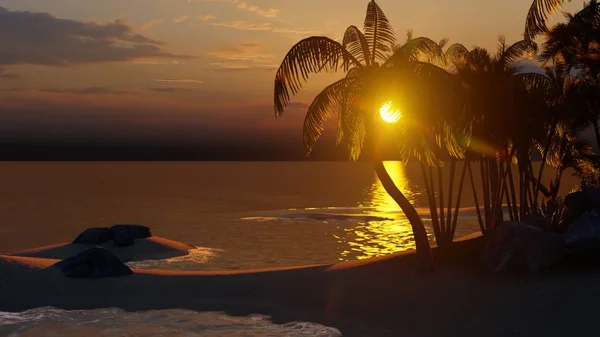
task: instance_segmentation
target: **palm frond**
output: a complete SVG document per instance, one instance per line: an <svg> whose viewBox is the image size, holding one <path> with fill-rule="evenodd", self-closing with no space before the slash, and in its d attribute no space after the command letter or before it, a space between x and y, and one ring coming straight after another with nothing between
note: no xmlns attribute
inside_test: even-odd
<svg viewBox="0 0 600 337"><path fill-rule="evenodd" d="M524 35L525 40L533 41L537 35L548 31L547 22L550 17L562 9L563 4L571 1L569 0L534 0L529 10L526 20Z"/></svg>
<svg viewBox="0 0 600 337"><path fill-rule="evenodd" d="M452 64L456 69L462 68L466 65L470 51L463 45L458 43L453 44L446 50L445 55L446 60Z"/></svg>
<svg viewBox="0 0 600 337"><path fill-rule="evenodd" d="M592 0L583 6L585 7L575 14L571 16L569 22L568 20L568 25L574 28L578 28L580 33L584 34L589 33L587 30L593 28L593 26L598 24L600 20L600 3L597 2L597 0Z"/></svg>
<svg viewBox="0 0 600 337"><path fill-rule="evenodd" d="M298 92L311 73L324 72L334 72L341 68L346 71L352 63L359 68L361 65L341 44L327 37L310 37L301 41L291 48L285 57L276 74L274 88L274 104L276 117L279 118L283 113L284 109L290 101L291 97Z"/></svg>
<svg viewBox="0 0 600 337"><path fill-rule="evenodd" d="M423 134L413 134L410 129L405 128L403 132L399 132L397 140L398 140L397 147L399 152L400 160L406 163L413 158L428 165L428 166L437 167L443 166L443 161L438 157L437 153L440 149L436 147L434 139L431 136Z"/></svg>
<svg viewBox="0 0 600 337"><path fill-rule="evenodd" d="M413 39L414 33L413 29L408 29L406 33L406 42L407 42Z"/></svg>
<svg viewBox="0 0 600 337"><path fill-rule="evenodd" d="M401 46L396 46L394 52L385 63L384 66L392 66L401 62L412 61L417 61L424 58L428 62L437 62L443 65L446 65L446 58L440 44L426 37L419 37L410 40Z"/></svg>
<svg viewBox="0 0 600 337"><path fill-rule="evenodd" d="M562 88L551 78L545 75L540 74L536 73L522 73L520 74L514 75L514 79L522 84L528 92L532 92L541 93L549 102L556 103L557 99L558 99L562 92Z"/></svg>
<svg viewBox="0 0 600 337"><path fill-rule="evenodd" d="M324 130L324 123L331 118L333 114L340 106L344 97L344 92L348 85L351 84L354 79L350 78L344 78L334 83L327 87L319 94L315 98L307 111L304 123L303 133L304 145L306 154L310 155L315 144L322 134Z"/></svg>
<svg viewBox="0 0 600 337"><path fill-rule="evenodd" d="M368 67L371 63L370 56L371 55L368 43L363 33L355 26L350 26L346 31L344 35L343 41L343 45L345 49L349 51L359 62L365 62Z"/></svg>
<svg viewBox="0 0 600 337"><path fill-rule="evenodd" d="M391 46L395 45L396 39L394 30L386 16L382 10L376 2L373 0L368 4L364 27L365 36L371 50L371 64L374 64L378 60L382 62L386 60L391 50Z"/></svg>
<svg viewBox="0 0 600 337"><path fill-rule="evenodd" d="M538 51L538 47L536 43L528 40L522 40L513 44L504 50L504 52L500 55L499 62L504 65L506 69L512 68L516 62L525 58L532 59L534 58Z"/></svg>

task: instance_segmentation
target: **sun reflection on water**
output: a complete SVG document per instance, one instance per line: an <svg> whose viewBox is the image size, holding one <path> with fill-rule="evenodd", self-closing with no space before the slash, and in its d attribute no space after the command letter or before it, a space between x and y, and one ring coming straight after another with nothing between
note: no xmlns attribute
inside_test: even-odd
<svg viewBox="0 0 600 337"><path fill-rule="evenodd" d="M373 184L365 190L365 199L358 206L365 209L365 213L386 217L395 220L360 222L353 227L345 228L343 235L336 235L335 237L343 248L340 260L365 259L390 254L415 248L411 226L401 209L385 190L376 175ZM399 162L384 162L386 169L398 187L413 204L417 196L423 193L419 188L411 184L406 175L404 163Z"/></svg>

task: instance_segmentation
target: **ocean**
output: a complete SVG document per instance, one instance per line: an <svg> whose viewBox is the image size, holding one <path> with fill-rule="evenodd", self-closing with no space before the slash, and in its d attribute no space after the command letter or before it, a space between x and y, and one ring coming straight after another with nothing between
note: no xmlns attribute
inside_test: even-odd
<svg viewBox="0 0 600 337"><path fill-rule="evenodd" d="M369 163L323 162L173 162L92 162L0 163L0 253L71 241L84 229L123 223L148 225L155 235L187 243L197 247L190 256L161 261L130 262L131 267L200 270L233 270L327 263L376 257L413 248L412 231L406 218L382 187ZM198 313L175 310L141 313L125 313L113 308L79 312L41 308L22 313L0 313L0 336L45 336L44 331L52 331L52 336L180 336L229 336L244 332L244 336L340 336L335 329L309 323L281 326L271 324L265 316L234 318L218 313ZM418 163L387 162L386 167L396 183L417 208L431 233L428 203ZM468 181L464 189L456 237L467 235L479 230L471 187ZM577 179L566 173L561 187L565 194L575 185ZM555 172L546 169L545 181L549 181ZM143 322L152 323L153 329L141 328ZM458 190L458 177L454 193Z"/></svg>

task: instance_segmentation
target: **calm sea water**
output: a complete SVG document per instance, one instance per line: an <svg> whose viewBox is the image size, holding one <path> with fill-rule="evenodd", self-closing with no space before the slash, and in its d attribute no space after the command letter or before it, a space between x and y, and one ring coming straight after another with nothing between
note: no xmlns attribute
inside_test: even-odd
<svg viewBox="0 0 600 337"><path fill-rule="evenodd" d="M413 248L412 233L408 222L393 200L386 194L369 163L319 162L236 163L0 163L0 253L73 240L81 230L95 226L107 226L117 223L138 223L151 227L155 235L185 242L199 247L190 257L174 261L177 268L198 269L236 269L326 263L378 256ZM421 173L417 163L387 162L386 167L397 184L417 207L428 225L429 211ZM475 212L471 208L474 204L470 185L466 184L464 191L457 236L466 235L478 230ZM570 189L575 181L567 174L562 189Z"/></svg>
<svg viewBox="0 0 600 337"><path fill-rule="evenodd" d="M132 263L137 268L172 268L205 270L224 269L228 270L323 263L369 258L414 248L409 223L392 199L386 194L369 163L313 162L246 163L0 163L0 253L73 240L80 231L92 226L107 226L117 223L138 223L151 227L154 234L198 246L189 257L161 261L147 261ZM175 310L129 314L113 309L73 312L43 308L21 313L0 313L0 335L5 336L61 336L177 336L229 336L244 332L244 336L340 336L336 330L310 323L282 326L271 325L266 317L233 318L220 313L198 313ZM397 184L417 207L427 225L429 224L427 199L418 165L387 162L386 167ZM466 235L478 230L471 187L466 184L456 236ZM563 187L566 192L574 185L575 180L566 174ZM549 169L546 180L554 174Z"/></svg>

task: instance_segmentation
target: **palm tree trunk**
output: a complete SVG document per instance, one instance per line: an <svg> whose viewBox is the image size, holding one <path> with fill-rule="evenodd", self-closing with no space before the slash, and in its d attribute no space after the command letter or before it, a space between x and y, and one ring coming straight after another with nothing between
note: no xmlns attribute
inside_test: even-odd
<svg viewBox="0 0 600 337"><path fill-rule="evenodd" d="M482 216L480 210L479 201L478 203L477 189L475 183L473 174L470 163L467 158L466 164L469 175L473 193L476 212L478 218L479 224L482 234L486 235L486 230Z"/></svg>
<svg viewBox="0 0 600 337"><path fill-rule="evenodd" d="M500 185L501 181L501 177L499 171L499 163L501 163L501 159L498 160L494 158L489 159L490 183L491 208L492 210L491 219L492 219L490 224L493 229L502 221L502 210L498 205L499 201L501 207L501 200L502 198Z"/></svg>
<svg viewBox="0 0 600 337"><path fill-rule="evenodd" d="M453 240L453 235L451 232L452 223L453 219L452 214L453 189L456 167L456 160L457 159L453 158L451 164L451 169L449 181L448 207L447 208L447 219L446 232L443 234L446 236L445 243L450 244Z"/></svg>
<svg viewBox="0 0 600 337"><path fill-rule="evenodd" d="M442 167L438 167L439 189L439 193L440 211L439 215L440 217L441 229L444 234L446 230L445 227L445 221L444 200L444 195L443 180L443 176Z"/></svg>
<svg viewBox="0 0 600 337"><path fill-rule="evenodd" d="M438 216L437 213L437 208L435 202L435 191L431 188L433 187L429 184L429 180L425 165L422 161L419 161L421 172L423 177L427 195L428 196L432 225L434 232L436 242L439 246L442 239Z"/></svg>
<svg viewBox="0 0 600 337"><path fill-rule="evenodd" d="M512 199L512 210L514 218L514 221L519 221L518 202L516 195L515 188L514 180L512 170L512 161L507 162L508 168L508 174L510 191Z"/></svg>
<svg viewBox="0 0 600 337"><path fill-rule="evenodd" d="M416 246L419 271L423 273L429 273L433 271L433 257L426 229L418 213L415 208L395 184L385 168L384 163L377 159L374 163L375 171L386 192L395 200L402 210L410 223L412 228Z"/></svg>
<svg viewBox="0 0 600 337"><path fill-rule="evenodd" d="M549 133L548 138L546 142L544 152L542 158L541 165L539 171L537 181L533 183L535 184L534 203L537 205L542 179L543 173L549 152L552 140L556 131L557 123L553 123ZM597 136L598 138L598 133Z"/></svg>
<svg viewBox="0 0 600 337"><path fill-rule="evenodd" d="M485 222L486 232L489 228L490 218L490 209L489 186L489 175L487 174L486 163L487 159L481 157L480 162L480 166L483 188L483 203Z"/></svg>
<svg viewBox="0 0 600 337"><path fill-rule="evenodd" d="M597 119L593 118L592 118L591 122L593 126L597 142L598 148L599 151L600 149L600 127Z"/></svg>
<svg viewBox="0 0 600 337"><path fill-rule="evenodd" d="M434 267L433 260L433 256L426 229L416 209L396 185L384 166L379 150L380 144L379 134L376 130L375 124L373 118L368 118L366 122L366 127L367 133L365 136L366 147L370 152L370 157L373 163L375 172L385 190L399 206L405 215L412 228L416 249L417 264L418 272L423 273L432 273Z"/></svg>
<svg viewBox="0 0 600 337"><path fill-rule="evenodd" d="M429 185L431 189L432 193L432 194L431 198L432 202L430 206L432 210L432 216L434 216L436 220L438 226L438 230L439 230L441 234L441 227L439 222L440 218L437 211L436 195L435 194L436 190L435 189L434 177L433 168L432 166L429 166Z"/></svg>
<svg viewBox="0 0 600 337"><path fill-rule="evenodd" d="M467 169L468 162L466 159L464 162L460 180L459 184L459 188L457 198L456 206L450 236L451 243L453 241L457 225L458 217L460 210L462 195Z"/></svg>

